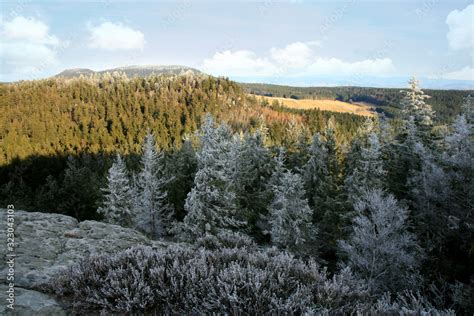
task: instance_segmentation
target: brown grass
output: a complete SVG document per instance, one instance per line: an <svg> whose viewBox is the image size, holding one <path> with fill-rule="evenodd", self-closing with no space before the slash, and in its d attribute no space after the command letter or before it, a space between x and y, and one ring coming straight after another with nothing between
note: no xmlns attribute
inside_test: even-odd
<svg viewBox="0 0 474 316"><path fill-rule="evenodd" d="M325 111L340 112L349 113L357 115L368 116L375 116L376 114L372 106L366 104L360 103L351 103L333 100L323 100L301 99L297 100L288 98L273 97L259 96L255 96L259 99L265 98L271 106L275 99L283 106L294 109L303 109L303 110L319 108L321 110Z"/></svg>

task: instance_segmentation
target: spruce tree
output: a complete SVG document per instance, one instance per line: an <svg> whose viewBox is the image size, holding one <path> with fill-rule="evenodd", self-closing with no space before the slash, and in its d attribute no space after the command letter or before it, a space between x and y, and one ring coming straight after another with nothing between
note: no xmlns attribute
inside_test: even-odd
<svg viewBox="0 0 474 316"><path fill-rule="evenodd" d="M193 186L195 173L197 168L197 163L196 154L190 139L185 139L180 149L176 149L171 154L166 157L166 172L167 178L171 179L167 187L168 199L174 207L176 219L180 221L184 218L185 214L184 206L187 195L191 190Z"/></svg>
<svg viewBox="0 0 474 316"><path fill-rule="evenodd" d="M141 166L141 171L135 176L135 186L134 190L135 194L134 202L135 214L135 221L137 228L145 232L153 238L161 237L166 234L166 230L172 215L171 208L167 201L167 196L166 187L169 181L164 174L164 162L163 153L156 150L154 136L148 133L144 140L142 148L142 154L140 162Z"/></svg>
<svg viewBox="0 0 474 316"><path fill-rule="evenodd" d="M313 213L313 221L318 223L319 232L319 238L323 246L321 249L323 256L327 256L331 257L335 255L336 245L336 241L341 234L342 211L344 210L343 200L341 199L340 180L339 148L336 141L334 121L330 119L324 132L323 138L319 135L314 136L309 152L309 159L304 167L305 183Z"/></svg>
<svg viewBox="0 0 474 316"><path fill-rule="evenodd" d="M280 184L273 187L273 200L269 208L269 219L271 239L273 243L285 249L296 252L302 252L310 245L311 241L315 239L316 231L312 223L312 211L307 202L305 195L302 178L298 174L294 174L290 170L283 173Z"/></svg>
<svg viewBox="0 0 474 316"><path fill-rule="evenodd" d="M238 142L237 153L235 159L234 187L237 198L238 207L245 213L249 223L254 226L256 222L266 211L266 207L269 201L269 193L267 189L266 184L271 175L271 158L269 150L264 145L263 136L258 129L254 134L245 134L242 140Z"/></svg>
<svg viewBox="0 0 474 316"><path fill-rule="evenodd" d="M212 117L207 115L200 130L201 147L197 154L198 167L194 181L194 185L186 200L185 207L187 214L181 227L183 237L191 240L209 234L215 235L223 230L239 228L245 225L242 214L238 214L236 195L233 186L233 181L235 170L235 157L238 147L228 126L223 124L216 128Z"/></svg>
<svg viewBox="0 0 474 316"><path fill-rule="evenodd" d="M401 102L403 119L406 121L411 117L412 117L416 127L419 136L424 139L429 136L430 131L433 124L434 112L429 104L424 101L430 97L426 95L422 91L419 86L419 81L413 78L409 81L409 87L408 91L400 91L404 96Z"/></svg>
<svg viewBox="0 0 474 316"><path fill-rule="evenodd" d="M381 157L381 148L378 136L374 133L370 133L367 137L367 145L361 148L360 147L359 159L355 160L351 163L351 172L346 176L345 183L345 189L349 203L354 203L357 198L361 196L363 192L369 188L376 189L374 188L384 189L384 180L385 172L383 168L383 163Z"/></svg>
<svg viewBox="0 0 474 316"><path fill-rule="evenodd" d="M408 232L407 220L408 216L408 208L400 206L394 197L386 194L380 189L366 191L354 205L357 215L353 220L353 231L347 241L339 241L340 250L346 256L348 266L361 277L367 280L369 288L375 293L382 293L386 291L396 291L416 287L419 281L417 273L420 255L418 246L414 235Z"/></svg>
<svg viewBox="0 0 474 316"><path fill-rule="evenodd" d="M327 150L320 134L316 133L309 148L309 158L303 169L305 187L310 205L316 210L320 210L324 209L324 201L328 191L328 178L329 178Z"/></svg>
<svg viewBox="0 0 474 316"><path fill-rule="evenodd" d="M119 154L117 154L116 159L108 171L107 182L107 187L101 190L104 192L104 198L103 205L98 208L98 213L103 215L105 220L110 223L120 225L124 227L130 227L132 224L133 204L132 202L133 198L132 189L128 175L128 172L125 163Z"/></svg>
<svg viewBox="0 0 474 316"><path fill-rule="evenodd" d="M473 221L474 207L474 143L473 139L474 135L474 105L471 97L467 97L463 105L461 114L457 117L452 125L452 131L446 137L444 142L445 146L445 150L440 160L445 169L450 181L449 186L452 191L450 198L446 201L449 206L445 209L450 211L445 215L454 218L461 223L461 226L466 227L472 234L474 225Z"/></svg>

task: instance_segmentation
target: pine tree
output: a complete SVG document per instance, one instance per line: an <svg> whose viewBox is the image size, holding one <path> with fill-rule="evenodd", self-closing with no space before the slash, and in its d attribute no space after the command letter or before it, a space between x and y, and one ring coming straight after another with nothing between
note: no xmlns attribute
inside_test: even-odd
<svg viewBox="0 0 474 316"><path fill-rule="evenodd" d="M153 238L156 238L165 235L167 226L172 216L171 208L167 201L167 196L166 187L169 181L164 175L164 162L163 153L156 150L154 136L148 133L144 140L142 148L142 154L140 162L141 166L140 172L136 175L134 192L135 192L134 206L135 212L135 221L137 228L145 232Z"/></svg>
<svg viewBox="0 0 474 316"><path fill-rule="evenodd" d="M354 205L357 215L353 220L353 229L352 233L347 241L339 241L340 250L347 258L347 264L360 276L366 279L371 290L376 293L382 293L386 291L396 291L408 288L414 288L417 284L417 269L419 265L419 249L414 235L407 231L407 224L408 212L407 208L400 206L392 195L387 195L380 189L367 191Z"/></svg>
<svg viewBox="0 0 474 316"><path fill-rule="evenodd" d="M197 153L198 168L194 181L194 186L186 200L185 207L187 214L181 227L182 232L187 239L194 239L209 234L215 235L221 230L238 228L244 226L245 222L237 211L237 201L233 186L233 179L235 171L235 157L238 147L228 126L223 124L216 128L214 126L214 122L211 116L207 115L201 128L201 138L202 147Z"/></svg>
<svg viewBox="0 0 474 316"><path fill-rule="evenodd" d="M281 183L273 188L273 200L269 208L269 222L271 229L271 239L273 243L285 249L298 252L309 246L310 242L315 239L316 231L312 223L312 211L307 202L305 195L302 178L297 174L295 174L290 171L285 171L281 179Z"/></svg>
<svg viewBox="0 0 474 316"><path fill-rule="evenodd" d="M113 163L108 172L107 181L107 187L101 190L104 192L104 201L102 206L98 208L98 213L103 215L107 222L120 225L124 227L130 227L132 224L132 218L133 206L132 204L133 196L127 169L125 163L119 154L117 154L115 162Z"/></svg>

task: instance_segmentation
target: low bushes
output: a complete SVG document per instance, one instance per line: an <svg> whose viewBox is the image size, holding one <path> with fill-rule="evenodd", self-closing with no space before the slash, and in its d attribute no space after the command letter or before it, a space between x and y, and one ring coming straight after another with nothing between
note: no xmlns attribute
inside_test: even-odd
<svg viewBox="0 0 474 316"><path fill-rule="evenodd" d="M195 248L180 246L172 246L162 249L140 246L123 251L111 256L92 256L76 264L58 276L54 281L53 288L58 295L71 300L75 309L83 311L87 309L118 313L198 314L209 313L238 315L243 314L349 314L358 312L367 313L395 313L403 307L406 312L425 308L422 304L416 309L386 297L378 301L369 296L365 283L355 278L347 267L331 278L314 261L303 261L273 248L264 250L245 246L238 242L240 248L207 249L203 247ZM238 237L226 239L235 241Z"/></svg>

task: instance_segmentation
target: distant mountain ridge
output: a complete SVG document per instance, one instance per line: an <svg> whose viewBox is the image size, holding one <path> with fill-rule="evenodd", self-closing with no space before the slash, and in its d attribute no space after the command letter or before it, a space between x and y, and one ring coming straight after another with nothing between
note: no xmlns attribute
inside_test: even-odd
<svg viewBox="0 0 474 316"><path fill-rule="evenodd" d="M178 65L134 65L128 66L120 67L98 71L90 70L92 69L83 68L67 69L56 75L55 77L71 78L75 77L79 77L81 74L86 76L94 74L99 74L117 72L121 72L125 73L129 77L143 77L151 75L180 75L188 73L198 74L202 74L202 72L194 68Z"/></svg>

